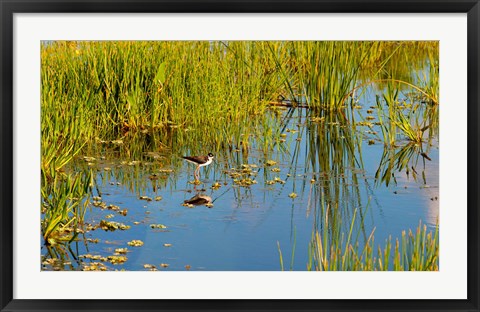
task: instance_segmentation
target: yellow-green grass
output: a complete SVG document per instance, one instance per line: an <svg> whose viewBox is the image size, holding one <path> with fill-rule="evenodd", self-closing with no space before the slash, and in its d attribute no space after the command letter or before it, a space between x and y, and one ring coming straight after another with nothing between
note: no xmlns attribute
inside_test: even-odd
<svg viewBox="0 0 480 312"><path fill-rule="evenodd" d="M431 98L438 98L438 44L433 42L251 42L242 41L224 42L192 41L136 42L127 41L76 42L59 41L43 43L41 49L42 198L45 214L41 233L47 241L60 229L72 223L82 223L83 213L76 208L85 204L96 182L87 167L86 173L69 171L68 165L76 156L97 150L100 142L131 141L133 137L144 136L139 142L155 141L148 147L173 154L202 153L206 150L227 155L229 150L240 148L246 156L253 145L267 154L279 142L275 139L283 129L277 111L271 104L282 97L292 100L294 104L303 103L312 109L312 116L331 118L324 112L333 111L344 127L352 116L347 108L352 102L352 92L368 79L393 79L405 81L427 91ZM354 156L362 141L352 135L353 128L332 129L331 135L326 136L321 129L309 138L311 160L318 156L329 155L321 164L312 164L312 170L334 166L339 174L343 165L353 165L362 155ZM413 69L427 58L431 65L429 77L418 75L416 80L410 76ZM119 146L120 150L132 160L137 159L146 145ZM345 140L347 149L339 150L334 147L337 140ZM429 116L431 124L437 123L435 114ZM393 121L390 126L398 126Z"/></svg>
<svg viewBox="0 0 480 312"><path fill-rule="evenodd" d="M349 232L346 240L343 232L339 239L330 239L327 231L324 235L319 231L315 231L312 236L310 247L310 257L311 261L308 265L308 270L325 271L390 271L439 271L439 241L438 224L434 231L427 231L427 226L420 223L414 232L411 230L403 231L400 238L395 239L395 243L393 245L391 235L386 241L382 248L379 244L375 250L374 232L371 233L367 241L361 249L357 241L355 244L350 242L352 231Z"/></svg>

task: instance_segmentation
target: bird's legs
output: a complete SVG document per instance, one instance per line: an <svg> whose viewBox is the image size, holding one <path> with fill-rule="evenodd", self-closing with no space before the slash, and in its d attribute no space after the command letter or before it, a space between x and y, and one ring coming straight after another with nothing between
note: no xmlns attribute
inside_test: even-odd
<svg viewBox="0 0 480 312"><path fill-rule="evenodd" d="M201 167L197 167L194 173L195 179L197 181L199 181L198 172L200 168Z"/></svg>

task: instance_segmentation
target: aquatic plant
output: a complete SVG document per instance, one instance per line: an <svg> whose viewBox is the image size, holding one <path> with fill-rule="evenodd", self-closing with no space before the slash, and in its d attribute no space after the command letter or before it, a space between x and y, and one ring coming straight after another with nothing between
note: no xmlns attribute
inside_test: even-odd
<svg viewBox="0 0 480 312"><path fill-rule="evenodd" d="M371 49L372 45L368 42L326 41L320 42L308 42L306 43L298 42L295 48L301 58L305 59L299 72L300 89L305 92L307 104L310 108L318 110L343 110L345 107L346 96L355 88L360 70Z"/></svg>
<svg viewBox="0 0 480 312"><path fill-rule="evenodd" d="M343 234L339 240L328 240L318 231L314 232L310 246L311 250L311 261L308 266L308 270L327 271L333 270L352 271L385 271L389 270L398 271L439 271L439 247L438 224L435 228L435 232L427 232L427 226L420 223L415 232L415 233L410 230L402 232L401 238L395 240L395 244L393 248L391 235L386 241L384 247L378 246L376 254L375 249L374 230L362 248L358 243L350 243L351 232L349 232L347 240L345 241ZM329 241L332 243L325 243Z"/></svg>
<svg viewBox="0 0 480 312"><path fill-rule="evenodd" d="M438 128L438 43L432 42L260 42L213 42L203 41L167 42L125 42L56 41L43 43L41 47L42 211L42 236L50 245L63 240L75 241L77 229L81 227L90 196L101 195L101 186L114 181L139 197L145 195L145 190L166 187L178 177L174 171L182 165L178 156L212 151L224 160L226 168L243 170L251 151L260 151L267 168L274 147L291 157L293 165L300 155L297 149L287 151L284 143L293 136L287 136L284 121L301 112L293 107L307 107L309 121L305 143L297 140L295 144L307 146L306 163L314 181L327 177L325 183L320 186L303 181L300 188L296 181L290 197L301 196L304 190L309 190L314 194L327 193L328 212L330 220L343 220L345 225L354 217L352 205L342 206L342 201L358 195L357 206L360 217L364 208L359 198L358 180L362 169L361 148L363 136L356 132L352 108L364 86L378 86L377 111L384 143L393 147L398 144L400 136L417 143L434 138ZM285 181L275 176L277 168L263 169L265 180L284 185ZM395 166L386 166L390 171L407 168L406 154L397 154ZM408 95L412 107L407 109L398 108L400 91ZM411 76L413 62L428 62L428 69ZM94 160L99 155L108 159L120 157L122 161L112 170L110 162ZM256 180L244 177L236 182L247 189ZM338 235L343 228L332 222L329 229ZM214 178L227 181L231 172L227 171ZM322 242L326 243L324 233L319 233ZM351 182L352 187L344 187L346 181ZM405 69L397 64L408 64ZM63 231L74 227L74 232Z"/></svg>
<svg viewBox="0 0 480 312"><path fill-rule="evenodd" d="M82 173L62 174L57 174L53 177L43 174L42 177L42 186L41 190L42 198L42 208L43 216L41 226L43 238L47 244L55 244L57 240L63 240L72 241L77 235L77 229L82 226L85 213L88 202L87 199L89 192L89 183L92 178L92 172L89 174ZM66 229L73 229L72 235L62 235Z"/></svg>

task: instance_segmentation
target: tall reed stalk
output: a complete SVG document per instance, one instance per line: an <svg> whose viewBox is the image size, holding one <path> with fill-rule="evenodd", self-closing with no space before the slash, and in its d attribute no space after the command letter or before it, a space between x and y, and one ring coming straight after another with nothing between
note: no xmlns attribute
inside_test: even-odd
<svg viewBox="0 0 480 312"><path fill-rule="evenodd" d="M348 235L336 232L332 233L325 231L314 231L310 245L310 259L308 270L325 271L386 271L390 270L399 271L439 271L439 247L438 224L433 232L427 232L427 226L420 223L415 232L410 231L403 231L400 239L396 239L393 246L391 236L387 239L383 248L379 245L375 252L375 241L374 231L372 231L367 240L362 245L357 241L352 241L352 230L355 219L353 219ZM329 222L327 218L324 222Z"/></svg>

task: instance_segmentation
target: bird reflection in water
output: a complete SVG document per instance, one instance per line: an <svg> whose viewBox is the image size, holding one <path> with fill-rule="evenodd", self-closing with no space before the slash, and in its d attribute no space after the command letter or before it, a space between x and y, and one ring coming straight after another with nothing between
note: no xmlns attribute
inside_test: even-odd
<svg viewBox="0 0 480 312"><path fill-rule="evenodd" d="M184 204L187 205L199 206L204 205L208 207L209 208L213 207L212 202L212 198L209 196L208 195L196 194L196 195L189 199L184 201Z"/></svg>

